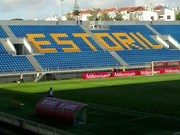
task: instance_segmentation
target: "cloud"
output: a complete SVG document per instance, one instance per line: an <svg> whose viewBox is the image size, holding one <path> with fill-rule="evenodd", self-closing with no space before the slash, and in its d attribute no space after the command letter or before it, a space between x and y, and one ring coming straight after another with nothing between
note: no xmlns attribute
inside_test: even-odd
<svg viewBox="0 0 180 135"><path fill-rule="evenodd" d="M174 1L166 0L135 0L135 4L138 5L143 5L147 4L147 5L151 4L156 5L158 4L165 5L172 7L176 7L176 6L180 5L180 0L172 0Z"/></svg>
<svg viewBox="0 0 180 135"><path fill-rule="evenodd" d="M52 13L59 14L62 9L63 13L72 12L74 7L74 1L76 0L63 0L60 4L61 0L0 0L0 18L7 19L14 18L19 16L25 18L29 18L26 16L35 16L39 18L42 18L50 16ZM173 2L169 0L88 0L77 0L79 5L80 10L88 9L93 8L107 8L116 7L135 6L149 4L160 4L164 3L165 5L169 5L170 7L174 7L178 5L180 5L180 0L173 0ZM62 8L61 10L61 6L62 4Z"/></svg>
<svg viewBox="0 0 180 135"><path fill-rule="evenodd" d="M4 20L7 20L15 18L32 19L36 18L43 19L48 17L51 16L52 11L55 10L56 10L56 2L52 3L52 0L0 0L0 18Z"/></svg>
<svg viewBox="0 0 180 135"><path fill-rule="evenodd" d="M122 1L118 0L89 0L91 1L83 0L77 0L79 5L80 9L97 8L103 8L114 7L119 6L117 7L131 6L140 5L151 4L149 3L154 4L159 3L159 4L163 3L166 5L174 6L179 5L180 5L180 0L173 0L173 2L172 2L169 0L126 0ZM0 11L3 12L10 12L18 10L33 10L38 12L38 10L42 10L50 8L60 8L60 4L61 0L0 0ZM72 11L74 7L74 1L76 0L63 0L62 5L63 3L63 9L66 11Z"/></svg>
<svg viewBox="0 0 180 135"><path fill-rule="evenodd" d="M119 6L117 7L127 6L134 5L134 0L124 0L126 1L115 0L109 1L111 0L91 0L91 2L87 3L87 1L81 0L78 1L80 6L83 8L90 8L88 7L95 8L93 7L98 8L103 8L114 7Z"/></svg>
<svg viewBox="0 0 180 135"><path fill-rule="evenodd" d="M37 9L44 5L44 7L47 3L47 5L49 4L51 0L1 0L0 3L0 11L3 12L16 12L16 10L23 10L21 9L25 10L28 9L26 10L31 9Z"/></svg>

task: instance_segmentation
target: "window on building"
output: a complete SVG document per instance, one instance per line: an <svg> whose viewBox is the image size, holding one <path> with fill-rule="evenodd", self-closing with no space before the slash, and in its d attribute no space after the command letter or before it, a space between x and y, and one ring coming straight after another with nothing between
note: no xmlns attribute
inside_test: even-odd
<svg viewBox="0 0 180 135"><path fill-rule="evenodd" d="M151 21L154 21L154 16L151 16Z"/></svg>
<svg viewBox="0 0 180 135"><path fill-rule="evenodd" d="M163 19L163 16L161 15L160 14L159 19Z"/></svg>
<svg viewBox="0 0 180 135"><path fill-rule="evenodd" d="M169 15L168 14L167 19L171 19L171 16Z"/></svg>

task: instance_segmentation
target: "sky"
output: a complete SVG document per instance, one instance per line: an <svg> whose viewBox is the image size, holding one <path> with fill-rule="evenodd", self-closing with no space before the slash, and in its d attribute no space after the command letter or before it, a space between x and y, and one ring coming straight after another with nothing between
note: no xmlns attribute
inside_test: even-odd
<svg viewBox="0 0 180 135"><path fill-rule="evenodd" d="M27 20L36 19L34 18L40 19L44 19L52 16L55 14L59 16L59 15L64 14L70 12L72 12L74 7L74 1L76 0L0 0L0 20L9 20L15 18L21 18ZM154 5L158 4L162 4L167 5L170 7L176 7L177 5L180 6L180 0L77 0L80 10L95 8L109 8L119 6L117 7L134 6L138 6L154 4Z"/></svg>

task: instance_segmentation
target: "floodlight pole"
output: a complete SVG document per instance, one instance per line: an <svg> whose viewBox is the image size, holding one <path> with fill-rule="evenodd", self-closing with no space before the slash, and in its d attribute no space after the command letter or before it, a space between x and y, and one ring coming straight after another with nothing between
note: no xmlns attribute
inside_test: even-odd
<svg viewBox="0 0 180 135"><path fill-rule="evenodd" d="M62 8L62 4L63 0L60 0L60 18L62 21L62 13L63 15L62 11L63 12Z"/></svg>

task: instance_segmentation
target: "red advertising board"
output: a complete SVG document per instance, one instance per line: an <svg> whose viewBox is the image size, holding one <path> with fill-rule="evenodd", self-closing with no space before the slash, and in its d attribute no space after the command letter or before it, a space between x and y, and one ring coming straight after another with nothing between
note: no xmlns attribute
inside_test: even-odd
<svg viewBox="0 0 180 135"><path fill-rule="evenodd" d="M112 72L114 73L106 72L100 72L88 73L84 73L83 75L83 79L90 79L103 78L118 77L124 77L133 76L137 76L141 75L141 76L145 75L149 76L147 75L152 75L152 70L128 70L128 71ZM180 73L180 68L156 68L154 72L154 74L161 74L176 73ZM166 64L168 63L163 63Z"/></svg>
<svg viewBox="0 0 180 135"><path fill-rule="evenodd" d="M165 68L164 71L164 73L180 73L180 68Z"/></svg>
<svg viewBox="0 0 180 135"><path fill-rule="evenodd" d="M91 73L84 73L83 75L83 79L90 79L103 78L107 78L111 77L111 76L110 72L95 72Z"/></svg>
<svg viewBox="0 0 180 135"><path fill-rule="evenodd" d="M112 77L123 77L132 76L136 76L140 74L138 70L129 70L131 71L126 71L122 72L124 71L118 72L114 72L112 73Z"/></svg>
<svg viewBox="0 0 180 135"><path fill-rule="evenodd" d="M155 62L153 63L154 65L153 64L154 68L164 67L168 67L169 66L169 62Z"/></svg>

